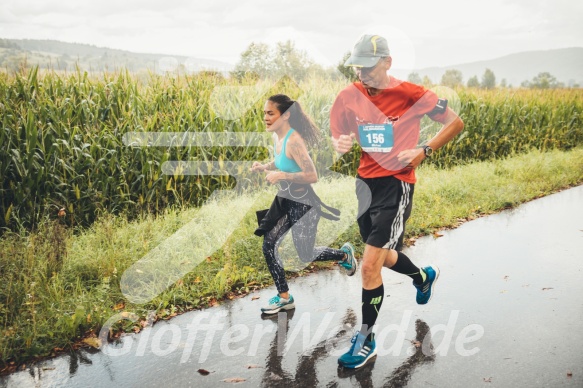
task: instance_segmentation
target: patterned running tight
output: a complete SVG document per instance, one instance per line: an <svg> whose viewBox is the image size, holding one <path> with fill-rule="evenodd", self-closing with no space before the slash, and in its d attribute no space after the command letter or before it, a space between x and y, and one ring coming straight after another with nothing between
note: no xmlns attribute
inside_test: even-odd
<svg viewBox="0 0 583 388"><path fill-rule="evenodd" d="M278 254L278 248L286 234L291 228L292 232L293 241L299 257L305 263L320 261L341 261L344 257L344 252L340 250L327 247L314 247L318 223L320 218L320 214L317 208L313 208L308 204L287 200L285 204L286 215L281 218L271 231L264 235L263 251L268 267L273 278L277 289L279 293L287 292L289 289L285 278L285 274L282 261Z"/></svg>

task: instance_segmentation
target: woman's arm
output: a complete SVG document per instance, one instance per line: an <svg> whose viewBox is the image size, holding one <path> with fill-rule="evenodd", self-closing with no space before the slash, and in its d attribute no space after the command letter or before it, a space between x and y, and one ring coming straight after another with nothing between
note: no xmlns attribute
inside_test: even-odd
<svg viewBox="0 0 583 388"><path fill-rule="evenodd" d="M276 169L274 160L273 161L266 164L263 164L259 162L254 162L250 170L256 172L276 170L274 169Z"/></svg>

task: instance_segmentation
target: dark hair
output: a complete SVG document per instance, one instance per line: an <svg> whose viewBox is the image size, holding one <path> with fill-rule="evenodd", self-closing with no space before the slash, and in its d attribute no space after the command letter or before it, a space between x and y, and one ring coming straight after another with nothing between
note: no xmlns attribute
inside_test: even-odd
<svg viewBox="0 0 583 388"><path fill-rule="evenodd" d="M290 112L289 122L291 127L296 130L308 145L315 146L320 142L320 131L310 118L303 111L299 102L293 100L285 94L277 94L268 98L268 101L275 103L278 110L281 115L288 111Z"/></svg>

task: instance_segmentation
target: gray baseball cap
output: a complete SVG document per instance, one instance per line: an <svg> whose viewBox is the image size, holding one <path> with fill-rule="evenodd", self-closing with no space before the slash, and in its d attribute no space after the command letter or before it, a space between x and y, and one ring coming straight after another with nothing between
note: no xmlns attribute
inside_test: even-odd
<svg viewBox="0 0 583 388"><path fill-rule="evenodd" d="M363 35L355 45L349 58L344 64L344 66L365 67L372 67L376 65L381 57L386 57L390 56L390 51L386 39L378 35Z"/></svg>

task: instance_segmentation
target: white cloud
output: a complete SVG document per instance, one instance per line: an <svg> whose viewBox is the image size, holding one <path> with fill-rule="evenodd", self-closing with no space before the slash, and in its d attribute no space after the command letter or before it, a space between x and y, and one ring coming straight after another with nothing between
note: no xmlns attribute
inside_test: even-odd
<svg viewBox="0 0 583 388"><path fill-rule="evenodd" d="M19 18L15 16L11 9L5 7L1 7L3 8L0 8L0 23L4 24L5 23L17 23L19 20Z"/></svg>
<svg viewBox="0 0 583 388"><path fill-rule="evenodd" d="M205 1L104 0L100 2L11 0L4 0L0 15L0 37L65 40L134 51L217 59L234 63L242 51L253 41L275 42L291 39L321 64L336 65L344 53L350 50L360 35L372 26L385 31L393 53L394 65L403 68L445 65L492 58L518 51L583 45L583 28L580 19L583 9L583 3L560 0L493 0L480 4L459 0L404 2L381 2L377 0L349 1L327 1L301 0L277 3L265 0L249 0L242 2L227 0Z"/></svg>

